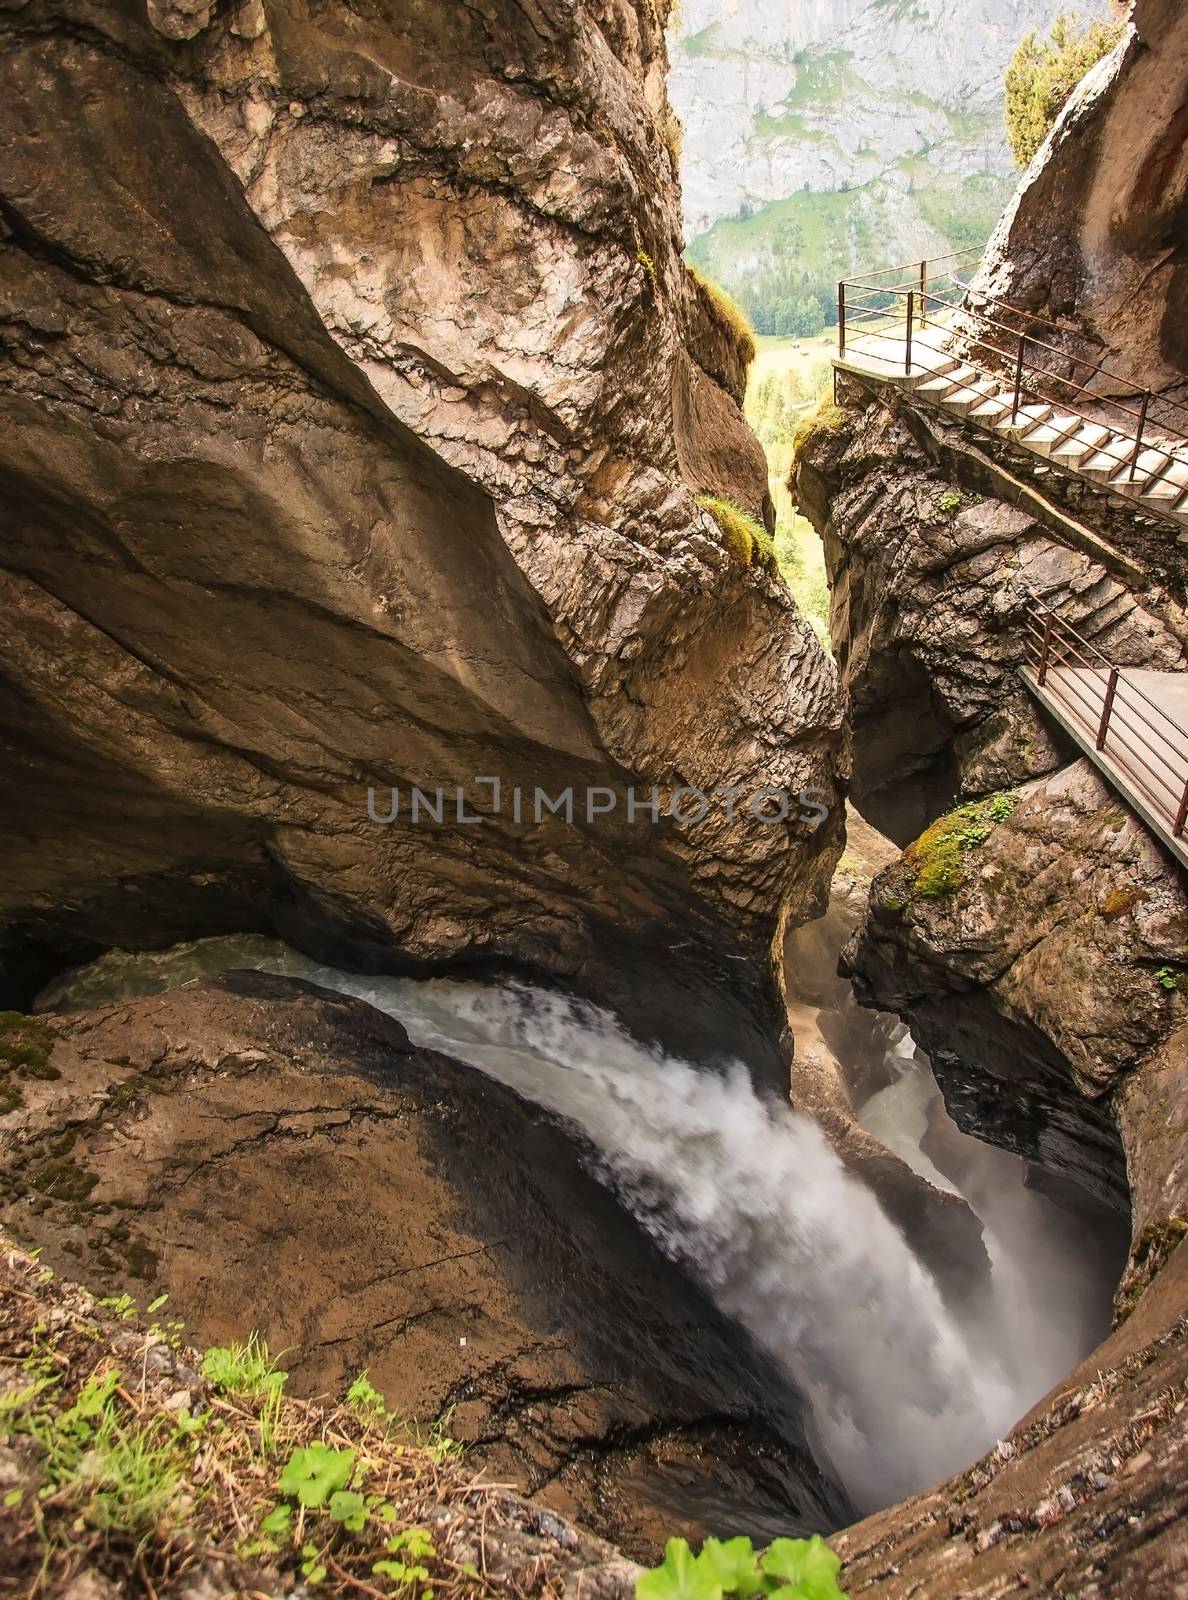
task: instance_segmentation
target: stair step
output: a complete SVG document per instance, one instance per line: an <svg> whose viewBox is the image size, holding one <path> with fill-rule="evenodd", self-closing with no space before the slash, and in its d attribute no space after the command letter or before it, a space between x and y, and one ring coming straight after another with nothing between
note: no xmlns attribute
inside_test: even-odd
<svg viewBox="0 0 1188 1600"><path fill-rule="evenodd" d="M970 419L992 424L996 422L1010 411L1012 403L1010 396L1004 396L999 392L993 392L968 413Z"/></svg>
<svg viewBox="0 0 1188 1600"><path fill-rule="evenodd" d="M1124 475L1128 458L1128 442L1124 437L1112 436L1111 440L1106 441L1106 448L1096 452L1080 463L1079 470L1082 474L1115 487L1114 480ZM1133 442L1129 441L1129 448L1133 449Z"/></svg>
<svg viewBox="0 0 1188 1600"><path fill-rule="evenodd" d="M941 398L941 404L958 416L967 417L989 399L985 385L972 384L967 386L957 387Z"/></svg>
<svg viewBox="0 0 1188 1600"><path fill-rule="evenodd" d="M922 388L936 384L941 385L951 374L956 376L963 364L955 358L946 356L941 352L928 351L928 368L921 367L913 360L912 373L903 378L904 387L914 394ZM930 388L930 393L935 394Z"/></svg>
<svg viewBox="0 0 1188 1600"><path fill-rule="evenodd" d="M1051 456L1059 464L1077 469L1088 458L1092 456L1110 436L1110 430L1101 424L1085 423L1062 444L1052 449Z"/></svg>
<svg viewBox="0 0 1188 1600"><path fill-rule="evenodd" d="M941 399L954 390L963 387L978 376L973 369L955 362L941 371L930 369L927 377L913 387L913 393L926 399Z"/></svg>
<svg viewBox="0 0 1188 1600"><path fill-rule="evenodd" d="M1032 429L1026 436L1025 442L1028 448L1044 456L1050 456L1055 448L1066 440L1071 432L1079 425L1079 420L1053 415L1049 420Z"/></svg>
<svg viewBox="0 0 1188 1600"><path fill-rule="evenodd" d="M1169 471L1171 466L1167 452L1152 448L1145 448L1139 454L1132 480L1129 461L1112 486L1123 493L1136 498L1158 488L1163 473ZM1170 482L1167 487L1174 493L1178 486ZM1154 498L1167 498L1156 494Z"/></svg>
<svg viewBox="0 0 1188 1600"><path fill-rule="evenodd" d="M996 425L998 430L1010 437L1025 443L1030 432L1048 419L1052 414L1054 409L1050 404L1039 402L1020 406L1013 422L1009 411L1004 419Z"/></svg>

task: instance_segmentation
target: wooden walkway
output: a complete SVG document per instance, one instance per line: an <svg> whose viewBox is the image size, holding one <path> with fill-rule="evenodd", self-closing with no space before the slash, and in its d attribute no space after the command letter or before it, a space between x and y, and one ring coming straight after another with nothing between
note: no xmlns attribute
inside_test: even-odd
<svg viewBox="0 0 1188 1600"><path fill-rule="evenodd" d="M1020 673L1030 690L1101 771L1109 783L1182 866L1188 869L1188 673L1115 667L1055 614L1037 606L1028 627L1028 659Z"/></svg>

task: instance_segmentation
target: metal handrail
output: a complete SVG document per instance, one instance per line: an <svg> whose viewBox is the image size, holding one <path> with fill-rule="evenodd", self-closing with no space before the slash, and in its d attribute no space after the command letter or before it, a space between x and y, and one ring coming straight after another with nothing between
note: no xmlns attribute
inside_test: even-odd
<svg viewBox="0 0 1188 1600"><path fill-rule="evenodd" d="M1024 373L1054 381L1091 400L1098 407L1106 406L1137 422L1120 455L1114 439L1095 444L1094 453L1112 460L1120 470L1129 469L1127 481L1136 482L1141 458L1147 452L1161 458L1157 469L1144 475L1143 491L1159 480L1176 460L1175 451L1188 443L1188 437L1164 427L1150 441L1146 437L1151 391L1135 396L1140 402L1139 410L1133 410L1116 397L1103 397L1072 379L1025 361L1028 336L1021 335L1014 354L982 340L981 345L1015 364L1011 423L1016 423L1029 395L1046 404L1058 405L1083 425L1106 426L1100 415L1090 415L1065 399L1050 399L1035 383L1024 384ZM913 337L918 307L930 302L954 309L936 297L913 290L906 291L906 327L904 372L910 374L915 356ZM839 357L845 359L847 324L863 316L861 306L855 318L847 302L848 281L839 282ZM901 326L898 317L881 329L864 331L864 338L902 345L898 334L893 340L888 329ZM942 370L916 358L918 369L941 376ZM918 325L922 326L926 318L920 314ZM902 291L881 291L893 295Z"/></svg>
<svg viewBox="0 0 1188 1600"><path fill-rule="evenodd" d="M1137 419L1136 444L1132 465L1136 472L1152 398L1161 408L1183 414L1188 429L1188 406L1163 395L1136 389L1130 397L1104 393L1075 378L1025 360L1026 347L1046 351L1060 361L1084 369L1089 376L1107 379L1114 386L1127 381L1104 367L974 309L934 294L925 286L943 274L928 274L929 261L916 263L919 277L910 287L895 285L872 285L860 279L842 280L838 287L839 350L844 356L847 319L853 321L886 308L854 305L854 297L886 296L894 300L909 297L914 310L927 310L929 305L959 312L972 321L981 347L1016 366L1016 388L1024 370L1060 385L1103 406ZM1013 353L980 336L981 330L989 328L1019 342ZM1188 433L1161 423L1160 435L1168 434L1181 443L1188 442ZM1012 306L1006 306L1014 314L1025 317L1029 314ZM1125 403L1127 397L1139 403L1136 411ZM1043 318L1035 318L1051 327L1059 327ZM907 268L884 269L899 272Z"/></svg>
<svg viewBox="0 0 1188 1600"><path fill-rule="evenodd" d="M852 279L847 281L859 284L872 277L883 276L892 273L914 271L922 265L926 267L934 263L962 259L971 255L980 257L981 247L968 247L962 250L951 252L946 255L921 262L916 261L873 270L864 274L858 274ZM933 274L938 277L944 274Z"/></svg>
<svg viewBox="0 0 1188 1600"><path fill-rule="evenodd" d="M986 303L1009 312L1026 321L1029 325L1040 324L1066 337L1083 337L1079 330L1029 310L999 296L985 296ZM1062 358L1076 363L1114 382L1133 385L1132 381L1119 374L1110 372L1104 363L1094 363L1069 351L1060 349ZM1154 391L1160 405L1183 413L1188 419L1188 404L1174 399L1160 391ZM965 309L966 314L974 318L983 315L975 308L968 305ZM952 278L955 288L966 290L969 285L962 285ZM1018 335L1020 330L1011 330Z"/></svg>
<svg viewBox="0 0 1188 1600"><path fill-rule="evenodd" d="M1177 458L1174 452L1178 445L1174 443L1170 449L1127 436L1120 452L1117 439L1103 440L1093 446L1093 454L1108 457L1120 470L1130 468L1130 481L1136 479L1138 462L1143 453L1149 451L1162 457L1160 468L1149 475L1143 487L1155 482ZM1019 414L1032 399L1038 399L1044 403L1059 405L1081 425L1107 428L1099 416L1092 416L1065 400L1049 401L1037 390L1023 388L1024 363L1020 359L1016 364L1011 419L1012 424L1017 423ZM885 329L863 333L866 340L881 340L893 344L904 353L903 362L905 374L910 374L913 366L926 374L945 376L945 370L931 363L918 352L920 347L897 332L893 338ZM844 336L839 345L839 354L844 360L845 352ZM914 328L914 311L911 320Z"/></svg>
<svg viewBox="0 0 1188 1600"><path fill-rule="evenodd" d="M1059 671L1070 657L1087 666L1068 670L1107 675L1105 685L1068 676L1059 682L1064 699L1078 703L1068 707L1094 736L1096 749L1103 752L1112 734L1110 754L1152 798L1174 817L1170 830L1174 839L1184 838L1188 816L1188 730L1153 701L1139 686L1124 676L1126 669L1117 665L1044 602L1032 598L1023 626L1025 659L1034 670L1037 686L1045 689L1052 671ZM1088 652L1099 659L1103 666L1090 665ZM1150 776L1141 778L1132 764L1136 763ZM1156 790L1168 797L1160 802Z"/></svg>

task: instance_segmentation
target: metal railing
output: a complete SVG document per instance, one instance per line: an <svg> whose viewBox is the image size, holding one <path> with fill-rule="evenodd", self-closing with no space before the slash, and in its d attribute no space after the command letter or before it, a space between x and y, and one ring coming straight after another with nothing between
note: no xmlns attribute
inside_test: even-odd
<svg viewBox="0 0 1188 1600"><path fill-rule="evenodd" d="M1037 687L1052 697L1103 757L1107 776L1111 766L1139 793L1173 839L1183 840L1188 819L1188 729L1161 707L1116 664L1042 601L1032 600L1025 619L1025 665L1032 673Z"/></svg>
<svg viewBox="0 0 1188 1600"><path fill-rule="evenodd" d="M1005 302L987 301L1000 315L975 310L966 303L964 278L977 266L976 252L961 252L950 257L880 270L838 282L838 357L847 359L847 345L860 336L864 353L881 344L895 351L881 358L894 365L902 361L904 373L942 376L956 358L920 339L924 329L958 322L957 331L1006 375L1003 399L1009 399L1011 427L1016 427L1029 404L1057 405L1076 425L1066 437L1086 426L1107 430L1092 452L1115 464L1109 480L1139 483L1141 459L1149 457L1138 492L1153 488L1188 447L1188 406L1147 389L1126 391L1125 380L1032 332L1035 324L1063 333L1059 326ZM1008 316L1028 322L1022 330L1003 319ZM1151 425L1153 401L1159 416L1157 434ZM1127 436L1121 441L1110 435L1120 432Z"/></svg>

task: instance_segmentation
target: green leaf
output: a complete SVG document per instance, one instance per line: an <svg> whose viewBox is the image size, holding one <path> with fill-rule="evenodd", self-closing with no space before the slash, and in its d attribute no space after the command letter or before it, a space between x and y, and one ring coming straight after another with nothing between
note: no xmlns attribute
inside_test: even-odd
<svg viewBox="0 0 1188 1600"><path fill-rule="evenodd" d="M422 1565L407 1565L398 1561L383 1559L373 1563L372 1569L373 1573L391 1578L400 1583L423 1582L429 1578L429 1571Z"/></svg>
<svg viewBox="0 0 1188 1600"><path fill-rule="evenodd" d="M382 1395L371 1383L365 1370L351 1383L346 1392L346 1402L351 1408L364 1413L374 1413L380 1416L386 1415L386 1406Z"/></svg>
<svg viewBox="0 0 1188 1600"><path fill-rule="evenodd" d="M744 1600L762 1591L765 1587L750 1537L738 1536L723 1543L715 1538L708 1538L702 1543L698 1564L714 1577L725 1593L736 1593Z"/></svg>
<svg viewBox="0 0 1188 1600"><path fill-rule="evenodd" d="M349 1531L359 1531L364 1527L367 1517L365 1501L362 1495L354 1491L338 1490L330 1496L328 1511L331 1518L341 1524Z"/></svg>
<svg viewBox="0 0 1188 1600"><path fill-rule="evenodd" d="M260 1525L261 1531L267 1534L283 1536L288 1533L293 1509L287 1504L279 1504L262 1519Z"/></svg>
<svg viewBox="0 0 1188 1600"><path fill-rule="evenodd" d="M709 1564L702 1565L691 1553L688 1543L683 1539L674 1538L667 1541L664 1563L644 1573L636 1580L635 1592L636 1600L721 1600L722 1587L715 1577Z"/></svg>
<svg viewBox="0 0 1188 1600"><path fill-rule="evenodd" d="M434 1556L436 1552L433 1540L428 1530L419 1526L411 1526L389 1537L385 1543L386 1550L390 1553L404 1552L413 1560L423 1559Z"/></svg>
<svg viewBox="0 0 1188 1600"><path fill-rule="evenodd" d="M279 1491L288 1498L296 1498L304 1507L321 1508L336 1491L345 1489L354 1469L356 1460L355 1451L348 1449L337 1450L321 1442L316 1442L308 1447L295 1447L279 1479Z"/></svg>
<svg viewBox="0 0 1188 1600"><path fill-rule="evenodd" d="M153 1299L146 1308L146 1314L151 1315L161 1308L169 1298L168 1292L164 1292Z"/></svg>
<svg viewBox="0 0 1188 1600"><path fill-rule="evenodd" d="M776 1539L762 1556L760 1564L765 1573L781 1580L786 1587L773 1591L784 1600L845 1600L844 1592L839 1588L836 1579L841 1567L841 1561L818 1534L808 1539Z"/></svg>

